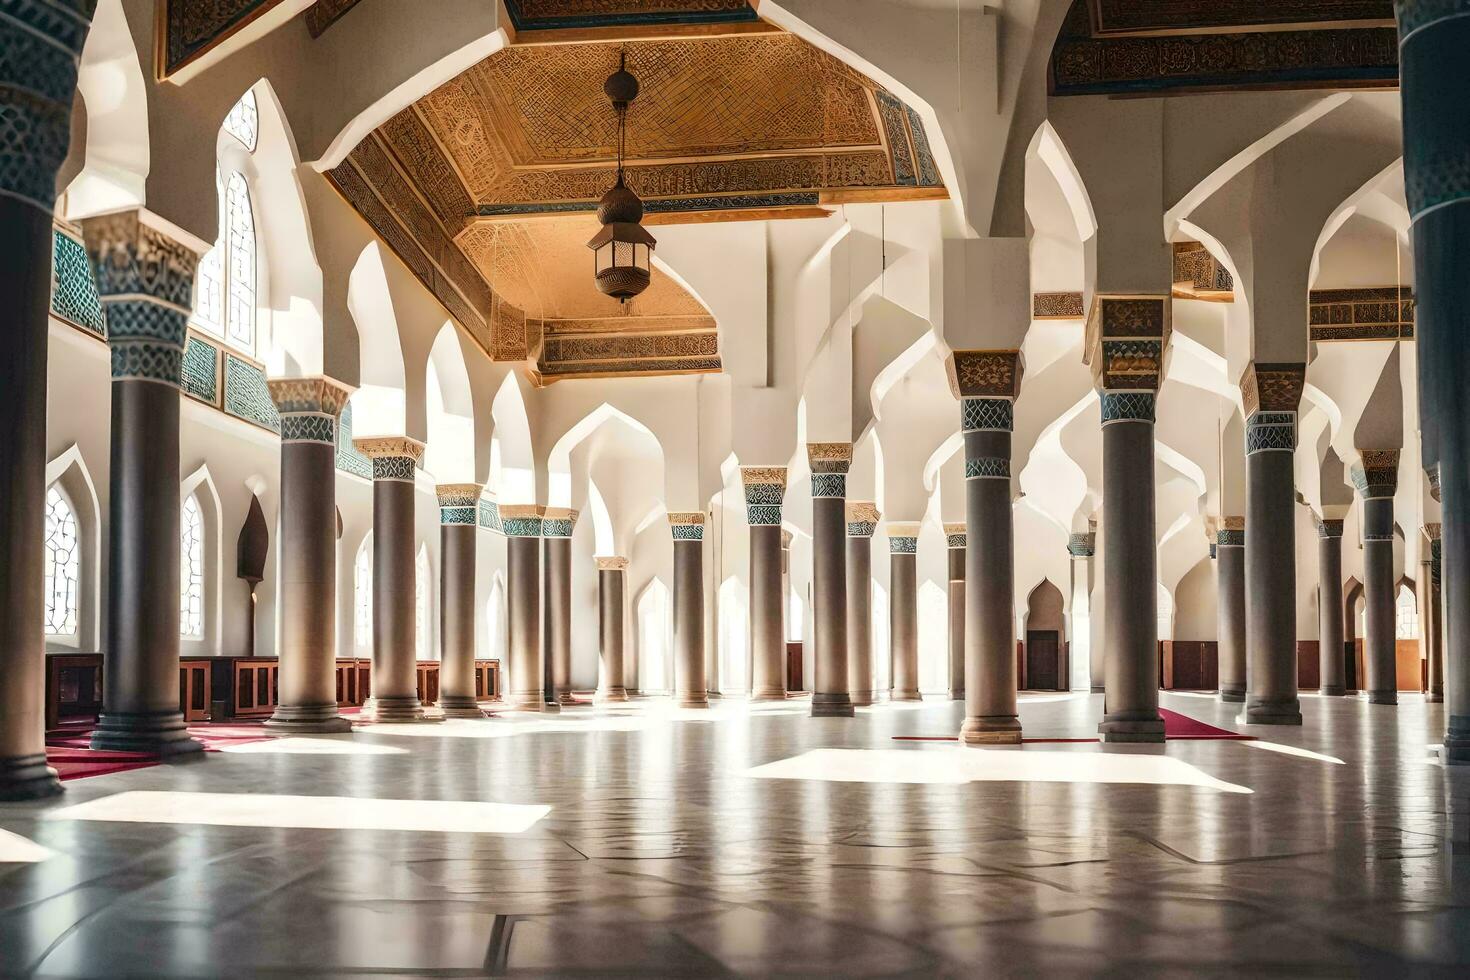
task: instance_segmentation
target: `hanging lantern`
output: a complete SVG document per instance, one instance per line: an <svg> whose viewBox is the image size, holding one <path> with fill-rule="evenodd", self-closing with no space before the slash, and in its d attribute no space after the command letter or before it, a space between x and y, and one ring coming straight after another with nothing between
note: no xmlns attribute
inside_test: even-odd
<svg viewBox="0 0 1470 980"><path fill-rule="evenodd" d="M627 106L639 93L638 80L626 70L624 57L619 69L607 79L604 89L618 115L618 151L617 182L601 199L596 213L602 228L587 244L594 253L594 273L598 290L624 303L646 289L651 280L651 257L656 244L654 237L642 227L643 205L640 197L624 182L624 161Z"/></svg>

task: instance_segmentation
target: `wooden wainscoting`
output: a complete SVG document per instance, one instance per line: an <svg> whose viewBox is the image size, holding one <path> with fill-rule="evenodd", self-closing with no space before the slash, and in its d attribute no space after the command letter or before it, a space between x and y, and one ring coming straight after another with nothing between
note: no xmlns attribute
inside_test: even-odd
<svg viewBox="0 0 1470 980"><path fill-rule="evenodd" d="M1396 672L1397 690L1402 691L1422 691L1424 674L1418 639L1396 640Z"/></svg>
<svg viewBox="0 0 1470 980"><path fill-rule="evenodd" d="M422 706L431 706L437 703L439 696L440 679L439 675L440 665L438 661L417 661L417 692Z"/></svg>
<svg viewBox="0 0 1470 980"><path fill-rule="evenodd" d="M277 679L279 666L277 658L235 658L233 662L233 696L231 700L234 716L246 718L267 717L273 714L278 701Z"/></svg>
<svg viewBox="0 0 1470 980"><path fill-rule="evenodd" d="M475 673L476 699L482 701L497 701L501 699L501 668L500 661L495 659L475 661Z"/></svg>
<svg viewBox="0 0 1470 980"><path fill-rule="evenodd" d="M192 658L181 660L179 666L179 686L181 711L186 722L196 722L210 720L211 681L211 659Z"/></svg>
<svg viewBox="0 0 1470 980"><path fill-rule="evenodd" d="M1166 640L1160 642L1160 683L1162 688L1170 690L1211 691L1218 689L1218 643L1214 641Z"/></svg>
<svg viewBox="0 0 1470 980"><path fill-rule="evenodd" d="M100 653L46 654L45 697L45 727L47 731L57 730L64 724L81 726L95 723L102 709L103 675L103 657Z"/></svg>
<svg viewBox="0 0 1470 980"><path fill-rule="evenodd" d="M1298 640L1296 645L1298 689L1303 690L1316 690L1320 688L1321 679L1320 642L1315 640Z"/></svg>

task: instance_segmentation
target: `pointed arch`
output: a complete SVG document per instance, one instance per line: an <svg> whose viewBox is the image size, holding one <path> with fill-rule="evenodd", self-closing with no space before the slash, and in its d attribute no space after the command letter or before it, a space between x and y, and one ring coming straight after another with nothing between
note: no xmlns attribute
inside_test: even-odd
<svg viewBox="0 0 1470 980"><path fill-rule="evenodd" d="M662 443L648 426L607 402L603 402L567 430L555 443L548 458L548 505L553 506L571 506L571 486L570 459L572 451L608 422L619 422L648 439L656 446L660 462L665 461Z"/></svg>
<svg viewBox="0 0 1470 980"><path fill-rule="evenodd" d="M83 167L66 189L65 214L71 220L143 206L146 198L146 183L151 167L148 109L148 82L120 0L100 0L91 24L78 69L77 88L85 106L86 134Z"/></svg>
<svg viewBox="0 0 1470 980"><path fill-rule="evenodd" d="M491 445L491 469L489 483L501 504L530 504L536 502L536 468L528 414L519 374L512 371L507 373L493 400L491 411L494 427Z"/></svg>
<svg viewBox="0 0 1470 980"><path fill-rule="evenodd" d="M425 398L426 402L427 438L424 467L440 483L467 483L475 480L475 422L473 396L459 333L452 323L446 322L435 337L426 366Z"/></svg>
<svg viewBox="0 0 1470 980"><path fill-rule="evenodd" d="M61 498L75 522L73 534L76 551L74 568L76 576L71 596L74 601L75 631L68 633L47 633L46 649L94 651L100 650L101 592L101 530L100 509L94 483L78 445L74 444L46 464L47 504L54 502L53 491ZM66 623L63 613L55 625ZM68 560L70 555L56 555L59 559Z"/></svg>
<svg viewBox="0 0 1470 980"><path fill-rule="evenodd" d="M485 649L489 658L500 661L502 665L507 664L508 640L508 618L507 599L504 575L498 568L493 576L485 610Z"/></svg>
<svg viewBox="0 0 1470 980"><path fill-rule="evenodd" d="M374 239L359 254L348 277L347 306L357 330L359 341L359 388L351 397L355 436L402 435L407 431L406 378L398 320L385 266L386 258L381 244Z"/></svg>
<svg viewBox="0 0 1470 980"><path fill-rule="evenodd" d="M635 606L636 627L636 650L638 673L638 690L645 694L671 694L675 688L673 659L671 597L669 589L659 577L653 577L638 595Z"/></svg>
<svg viewBox="0 0 1470 980"><path fill-rule="evenodd" d="M180 556L181 652L187 655L216 655L221 652L222 553L222 508L218 491L208 467L202 464L182 480L180 485L181 529Z"/></svg>

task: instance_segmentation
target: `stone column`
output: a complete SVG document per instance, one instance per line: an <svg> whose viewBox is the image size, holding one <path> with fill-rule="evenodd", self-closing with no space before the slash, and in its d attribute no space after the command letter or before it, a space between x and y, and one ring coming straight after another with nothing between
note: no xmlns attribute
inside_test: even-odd
<svg viewBox="0 0 1470 980"><path fill-rule="evenodd" d="M1215 548L1217 556L1218 690L1219 701L1227 703L1245 703L1248 684L1245 598L1246 575L1245 520L1244 516L1226 516L1221 519L1216 535Z"/></svg>
<svg viewBox="0 0 1470 980"><path fill-rule="evenodd" d="M786 696L786 658L784 633L781 524L786 478L785 467L741 467L749 529L749 619L753 682L752 700L783 700Z"/></svg>
<svg viewBox="0 0 1470 980"><path fill-rule="evenodd" d="M1076 532L1069 536L1068 549L1071 561L1073 608L1076 608L1077 583L1080 578L1087 596L1088 633L1089 687L1091 693L1104 693L1104 683L1101 658L1098 651L1092 648L1091 637L1092 602L1096 532ZM1074 640L1079 633L1074 620Z"/></svg>
<svg viewBox="0 0 1470 980"><path fill-rule="evenodd" d="M535 505L513 505L501 504L498 509L503 531L507 540L507 600L509 680L507 701L514 709L522 711L543 711L545 697L541 621L540 542L543 510Z"/></svg>
<svg viewBox="0 0 1470 980"><path fill-rule="evenodd" d="M109 569L103 649L106 658L103 712L91 739L95 749L171 754L203 750L189 737L179 704L180 563L179 434L181 363L198 251L176 240L176 231L148 212L133 210L84 221L83 227L107 324L111 361L111 447L108 537Z"/></svg>
<svg viewBox="0 0 1470 980"><path fill-rule="evenodd" d="M1238 719L1245 724L1301 725L1297 683L1296 629L1295 499L1293 466L1298 405L1304 385L1305 365L1300 363L1250 363L1241 381L1246 428L1247 483L1245 604L1248 683L1246 706Z"/></svg>
<svg viewBox="0 0 1470 980"><path fill-rule="evenodd" d="M955 350L948 363L951 393L960 400L962 429L965 446L965 475L967 540L965 578L965 686L966 714L959 737L966 744L997 743L1019 744L1022 736L1018 715L1014 596L1014 558L1011 479L1013 407L1022 379L1024 361L1018 350Z"/></svg>
<svg viewBox="0 0 1470 980"><path fill-rule="evenodd" d="M285 733L330 733L351 731L351 723L338 712L336 670L336 599L337 593L335 467L338 420L352 389L330 378L318 377L269 381L268 385L281 422L280 496L277 549L279 638L278 643L278 705L265 727Z"/></svg>
<svg viewBox="0 0 1470 980"><path fill-rule="evenodd" d="M1396 581L1394 573L1393 544L1394 519L1393 496L1396 491L1398 450L1359 450L1359 458L1350 468L1350 478L1362 501L1362 532L1364 556L1364 589L1365 615L1364 661L1368 701L1375 704L1397 704L1396 647Z"/></svg>
<svg viewBox="0 0 1470 980"><path fill-rule="evenodd" d="M595 557L599 583L599 642L603 684L595 699L600 702L624 702L629 700L624 680L624 652L625 630L624 619L626 571L630 560L620 556Z"/></svg>
<svg viewBox="0 0 1470 980"><path fill-rule="evenodd" d="M1341 567L1341 545L1344 522L1340 519L1318 519L1317 524L1319 539L1319 672L1320 680L1319 693L1323 696L1342 696L1346 694L1345 653L1343 630L1343 583Z"/></svg>
<svg viewBox="0 0 1470 980"><path fill-rule="evenodd" d="M674 512L669 515L674 547L674 587L673 591L675 684L676 702L681 707L708 708L705 673L703 535L705 515L701 512Z"/></svg>
<svg viewBox="0 0 1470 980"><path fill-rule="evenodd" d="M417 687L416 612L416 576L414 538L415 471L424 449L423 444L406 436L354 439L355 447L372 461L374 473L373 494L373 572L372 585L373 643L370 696L362 712L377 721L422 721L424 714Z"/></svg>
<svg viewBox="0 0 1470 980"><path fill-rule="evenodd" d="M548 701L561 705L575 705L571 690L571 539L579 511L562 508L546 508L543 516L542 531L544 554L544 633L549 669Z"/></svg>
<svg viewBox="0 0 1470 980"><path fill-rule="evenodd" d="M1444 701L1444 624L1442 594L1441 523L1429 523L1422 528L1429 560L1422 565L1421 576L1427 580L1427 587L1420 591L1426 598L1420 602L1420 631L1425 640L1427 677L1425 700L1432 703Z"/></svg>
<svg viewBox="0 0 1470 980"><path fill-rule="evenodd" d="M918 701L922 699L919 688L916 554L920 524L915 522L890 522L887 527L890 550L889 615L890 619L891 677L890 701Z"/></svg>
<svg viewBox="0 0 1470 980"><path fill-rule="evenodd" d="M1102 521L1107 538L1103 563L1104 599L1105 710L1099 730L1106 742L1159 742L1164 740L1163 721L1158 712L1157 558L1154 432L1156 393L1161 382L1164 352L1168 337L1169 298L1165 296L1097 296L1089 321L1088 358L1101 392L1104 500Z"/></svg>
<svg viewBox="0 0 1470 980"><path fill-rule="evenodd" d="M441 525L441 573L440 594L441 650L439 705L445 717L482 718L476 695L475 678L475 651L476 548L478 529L478 512L481 487L477 484L445 484L436 487Z"/></svg>
<svg viewBox="0 0 1470 980"><path fill-rule="evenodd" d="M951 701L964 701L966 696L965 677L965 605L966 525L962 523L946 523L944 527L947 541L949 619L948 628L949 676L949 693Z"/></svg>
<svg viewBox="0 0 1470 980"><path fill-rule="evenodd" d="M810 443L808 447L813 499L813 631L815 643L812 713L813 717L853 717L854 710L848 688L848 665L845 496L847 471L851 463L852 447L850 443Z"/></svg>
<svg viewBox="0 0 1470 980"><path fill-rule="evenodd" d="M44 738L44 556L41 533L45 521L46 387L52 278L53 220L57 175L67 155L78 60L90 26L82 5L55 2L35 5L51 14L41 23L20 16L12 6L0 13L0 46L9 56L0 60L0 102L6 106L7 124L1 139L7 162L0 175L0 295L5 298L0 323L0 489L0 746L0 800L34 799L61 792L56 772L46 765ZM39 79L32 76L39 65L46 69Z"/></svg>
<svg viewBox="0 0 1470 980"><path fill-rule="evenodd" d="M1413 241L1416 320L1424 462L1436 472L1442 511L1442 580L1445 627L1444 656L1445 739L1442 760L1449 764L1470 764L1470 411L1463 394L1465 370L1470 361L1470 337L1464 329L1465 311L1470 308L1470 278L1465 275L1466 242L1470 240L1470 130L1465 119L1465 106L1470 103L1470 74L1464 70L1464 53L1470 49L1470 21L1464 3L1414 3L1401 0L1395 6L1398 17L1405 184Z"/></svg>
<svg viewBox="0 0 1470 980"><path fill-rule="evenodd" d="M848 638L847 681L853 706L871 706L874 702L871 595L872 591L871 556L871 541L880 515L875 503L848 501L846 505L847 559L847 628Z"/></svg>

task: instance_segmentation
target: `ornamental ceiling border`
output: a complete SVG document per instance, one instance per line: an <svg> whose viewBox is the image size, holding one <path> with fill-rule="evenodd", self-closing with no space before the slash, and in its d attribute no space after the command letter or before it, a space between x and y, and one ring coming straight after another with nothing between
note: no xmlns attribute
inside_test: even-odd
<svg viewBox="0 0 1470 980"><path fill-rule="evenodd" d="M285 0L161 0L155 16L155 70L158 80L164 80L206 55L255 21L281 4ZM314 39L357 4L360 0L318 0L305 14L307 25Z"/></svg>
<svg viewBox="0 0 1470 980"><path fill-rule="evenodd" d="M1343 27L1338 20L1314 29L1262 29L1259 23L1156 34L1101 33L1095 29L1089 4L1098 0L1074 0L1053 48L1048 71L1048 91L1051 96L1098 95L1167 95L1176 93L1241 89L1373 88L1393 89L1398 87L1398 36L1393 25ZM1241 7L1245 0L1232 0L1228 3L1200 0L1196 7ZM1296 0L1282 7L1303 9L1302 0ZM1338 7L1351 0L1323 0Z"/></svg>
<svg viewBox="0 0 1470 980"><path fill-rule="evenodd" d="M761 23L749 0L501 0L515 32L602 29L675 25L679 26L721 24Z"/></svg>
<svg viewBox="0 0 1470 980"><path fill-rule="evenodd" d="M1222 31L1262 30L1285 30L1299 27L1324 26L1389 27L1394 25L1393 0L1273 0L1269 4L1256 0L1088 0L1094 36L1121 36L1147 34L1197 34Z"/></svg>

